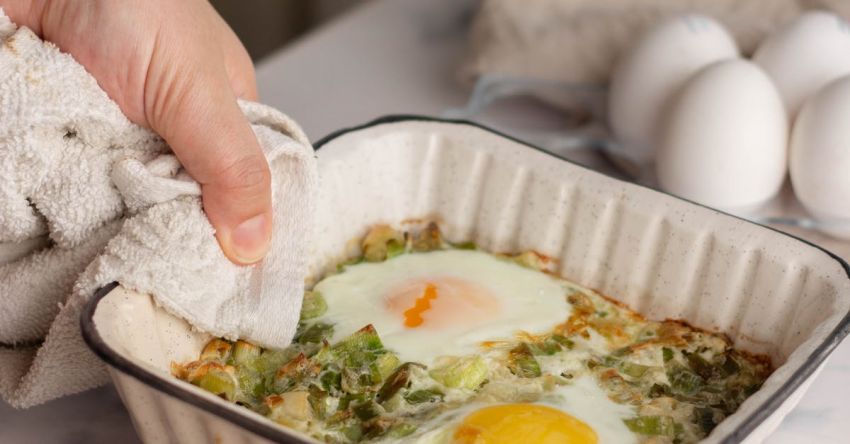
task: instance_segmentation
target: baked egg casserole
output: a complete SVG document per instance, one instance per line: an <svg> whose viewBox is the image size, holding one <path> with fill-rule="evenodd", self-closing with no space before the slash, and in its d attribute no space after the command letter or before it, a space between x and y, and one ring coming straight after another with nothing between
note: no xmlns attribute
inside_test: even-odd
<svg viewBox="0 0 850 444"><path fill-rule="evenodd" d="M478 444L527 443L689 443L699 441L762 385L773 369L768 359L736 350L725 336L696 329L678 321L653 322L591 290L554 275L555 261L531 251L515 255L490 254L476 249L474 244L450 244L443 239L435 223L416 230L401 230L386 226L375 226L362 241L363 256L339 265L336 273L325 277L305 293L298 331L292 345L282 350L264 349L244 341L210 340L196 361L172 364L172 374L229 401L240 404L284 426L327 443L398 442Z"/></svg>

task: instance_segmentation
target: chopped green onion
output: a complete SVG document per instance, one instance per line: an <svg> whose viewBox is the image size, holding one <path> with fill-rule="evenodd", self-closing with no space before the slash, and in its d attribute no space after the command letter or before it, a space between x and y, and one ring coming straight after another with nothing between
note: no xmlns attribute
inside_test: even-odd
<svg viewBox="0 0 850 444"><path fill-rule="evenodd" d="M320 365L308 358L302 353L295 357L280 368L275 374L272 379L272 389L277 393L282 393L288 391L306 379L314 376L318 374L320 369Z"/></svg>
<svg viewBox="0 0 850 444"><path fill-rule="evenodd" d="M704 385L704 381L700 376L686 368L679 365L667 370L668 379L673 390L684 395L692 395L698 392Z"/></svg>
<svg viewBox="0 0 850 444"><path fill-rule="evenodd" d="M627 361L621 361L619 368L622 373L628 376L635 378L640 378L648 371L649 367L644 365L634 363Z"/></svg>
<svg viewBox="0 0 850 444"><path fill-rule="evenodd" d="M409 423L402 422L391 426L386 435L391 438L402 438L410 435L416 431L417 427Z"/></svg>
<svg viewBox="0 0 850 444"><path fill-rule="evenodd" d="M200 360L205 361L215 360L216 361L225 362L230 357L232 346L230 342L222 339L214 338L207 343L200 355Z"/></svg>
<svg viewBox="0 0 850 444"><path fill-rule="evenodd" d="M411 374L413 367L425 368L420 364L412 363L408 362L401 365L389 376L386 379L384 383L379 390L377 394L377 400L380 402L385 402L394 396L400 389L409 385Z"/></svg>
<svg viewBox="0 0 850 444"><path fill-rule="evenodd" d="M707 380L711 379L715 372L715 367L701 356L699 353L694 353L682 352L686 359L691 370L704 379ZM720 369L718 368L718 374Z"/></svg>
<svg viewBox="0 0 850 444"><path fill-rule="evenodd" d="M392 374L392 373L400 363L399 359L395 354L388 352L379 355L374 362L370 364L370 367L373 383L379 383L383 381Z"/></svg>
<svg viewBox="0 0 850 444"><path fill-rule="evenodd" d="M671 417L665 416L637 416L639 417L623 420L624 422L631 431L639 434L651 436L665 436L670 438L674 438L676 434L676 423Z"/></svg>
<svg viewBox="0 0 850 444"><path fill-rule="evenodd" d="M237 382L232 374L220 367L211 367L201 376L192 382L201 388L211 393L222 397L231 401L235 399L237 387Z"/></svg>
<svg viewBox="0 0 850 444"><path fill-rule="evenodd" d="M648 371L649 367L641 364L633 363L617 357L609 355L604 358L603 364L607 367L613 367L618 369L623 374L635 378L640 378Z"/></svg>
<svg viewBox="0 0 850 444"><path fill-rule="evenodd" d="M352 411L360 420L365 421L369 420L376 417L380 416L384 411L378 404L373 401L369 400L362 403L357 404L352 407Z"/></svg>
<svg viewBox="0 0 850 444"><path fill-rule="evenodd" d="M328 403L329 394L314 384L311 384L308 389L309 396L308 397L308 401L312 410L314 415L319 418L325 418L327 415L329 406Z"/></svg>
<svg viewBox="0 0 850 444"><path fill-rule="evenodd" d="M362 428L365 437L370 439L379 437L387 433L390 428L395 424L395 420L384 416L378 416L365 421L364 422Z"/></svg>
<svg viewBox="0 0 850 444"><path fill-rule="evenodd" d="M295 341L300 344L306 344L313 343L317 344L322 342L322 341L331 337L334 329L333 325L320 322L307 326L305 330L296 334Z"/></svg>
<svg viewBox="0 0 850 444"><path fill-rule="evenodd" d="M406 248L404 243L393 239L388 242L386 246L386 259L391 259L400 255L404 253Z"/></svg>
<svg viewBox="0 0 850 444"><path fill-rule="evenodd" d="M524 343L512 349L509 353L509 361L508 366L512 373L520 377L527 378L532 378L541 376L541 370L528 345Z"/></svg>
<svg viewBox="0 0 850 444"><path fill-rule="evenodd" d="M374 327L370 324L354 333L341 341L332 347L332 351L341 357L349 367L360 367L369 365L376 360L383 350L383 345Z"/></svg>
<svg viewBox="0 0 850 444"><path fill-rule="evenodd" d="M428 226L417 234L413 240L412 245L413 250L419 252L425 252L437 250L443 247L440 230L436 223L430 222Z"/></svg>
<svg viewBox="0 0 850 444"><path fill-rule="evenodd" d="M333 346L334 349L343 353L348 353L366 350L373 351L382 349L383 345L376 331L370 323Z"/></svg>
<svg viewBox="0 0 850 444"><path fill-rule="evenodd" d="M539 271L546 271L548 263L548 258L533 251L527 251L514 256L510 259L517 264L527 268Z"/></svg>
<svg viewBox="0 0 850 444"><path fill-rule="evenodd" d="M573 349L575 345L574 341L564 336L559 334L556 334L551 337L551 339L557 342L569 350Z"/></svg>
<svg viewBox="0 0 850 444"><path fill-rule="evenodd" d="M362 242L363 256L366 261L371 262L380 262L386 260L392 254L397 255L404 251L405 243L405 239L402 233L385 225L380 225L373 228L367 235Z"/></svg>
<svg viewBox="0 0 850 444"><path fill-rule="evenodd" d="M693 422L699 427L703 433L707 434L711 432L717 424L724 419L723 413L717 409L709 407L695 407L693 411L692 418Z"/></svg>
<svg viewBox="0 0 850 444"><path fill-rule="evenodd" d="M557 340L553 337L549 337L542 341L534 343L528 343L529 348L534 355L552 355L562 350L562 344Z"/></svg>
<svg viewBox="0 0 850 444"><path fill-rule="evenodd" d="M670 396L670 387L665 384L654 383L650 388L647 394L650 398L657 398L663 396Z"/></svg>
<svg viewBox="0 0 850 444"><path fill-rule="evenodd" d="M244 341L238 340L233 348L232 354L232 358L235 364L239 365L244 364L251 364L254 360L260 356L262 350L258 346Z"/></svg>
<svg viewBox="0 0 850 444"><path fill-rule="evenodd" d="M722 369L725 376L730 376L735 374L739 372L741 367L731 353L724 354L724 360L722 365Z"/></svg>
<svg viewBox="0 0 850 444"><path fill-rule="evenodd" d="M338 394L341 390L341 376L340 372L330 369L326 369L322 371L319 379L322 389L326 391L331 394Z"/></svg>
<svg viewBox="0 0 850 444"><path fill-rule="evenodd" d="M363 436L362 427L360 421L354 419L343 422L339 430L350 442L359 442Z"/></svg>
<svg viewBox="0 0 850 444"><path fill-rule="evenodd" d="M470 389L470 390L478 388L486 379L488 372L488 367L485 361L479 356L469 356L453 359L445 365L432 369L428 374L434 379L448 387Z"/></svg>
<svg viewBox="0 0 850 444"><path fill-rule="evenodd" d="M265 389L265 377L257 371L254 367L247 365L240 365L236 367L236 376L241 393L237 396L237 400L252 405L258 403L262 397Z"/></svg>
<svg viewBox="0 0 850 444"><path fill-rule="evenodd" d="M435 389L425 389L423 390L419 390L413 391L402 396L408 403L413 404L418 404L428 402L432 402L441 401L445 395L440 391Z"/></svg>

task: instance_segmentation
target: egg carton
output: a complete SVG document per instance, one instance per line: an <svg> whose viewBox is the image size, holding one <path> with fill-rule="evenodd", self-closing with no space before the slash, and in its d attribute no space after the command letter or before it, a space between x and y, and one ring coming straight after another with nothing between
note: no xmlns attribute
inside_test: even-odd
<svg viewBox="0 0 850 444"><path fill-rule="evenodd" d="M621 179L654 188L659 188L654 168L626 147L617 142L607 126L607 89L598 85L576 84L498 74L487 74L478 79L468 101L463 107L449 109L441 114L446 118L482 121L524 141L529 142L552 153ZM790 183L785 183L777 195L757 207L735 213L735 215L758 223L802 232L831 248L850 251L850 240L812 233L850 233L850 219L819 219L808 213L795 195ZM517 104L517 98L531 98L556 111L547 113L526 104ZM560 121L542 128L536 127L529 120L552 120L554 114Z"/></svg>
<svg viewBox="0 0 850 444"><path fill-rule="evenodd" d="M680 318L699 328L725 333L742 349L770 356L777 368L761 388L711 433L704 443L760 442L769 435L799 400L832 351L850 330L850 268L841 259L818 247L782 233L656 191L595 172L475 124L404 116L384 118L358 128L337 132L317 144L321 186L316 228L318 238L311 258L310 275L315 280L339 262L360 254L357 242L373 224L435 219L449 242L472 241L488 251L507 252L535 250L557 260L557 272L565 278L597 290L655 320ZM209 337L157 307L149 296L137 294L114 284L99 291L89 303L81 320L84 338L95 353L104 360L144 442L236 442L251 443L282 442L306 443L314 441L169 375L170 363L194 360Z"/></svg>

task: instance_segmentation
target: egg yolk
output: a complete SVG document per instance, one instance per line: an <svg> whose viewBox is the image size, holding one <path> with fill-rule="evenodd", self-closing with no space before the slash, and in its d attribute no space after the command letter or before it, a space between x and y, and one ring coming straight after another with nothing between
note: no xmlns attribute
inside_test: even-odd
<svg viewBox="0 0 850 444"><path fill-rule="evenodd" d="M404 312L404 323L406 327L417 327L424 322L422 315L423 313L431 308L431 301L437 298L436 286L431 283L427 284L423 295L415 301L414 306Z"/></svg>
<svg viewBox="0 0 850 444"><path fill-rule="evenodd" d="M511 444L523 442L545 444L595 444L598 440L594 430L579 420L555 408L534 404L507 404L482 408L468 415L454 433L452 441L456 444Z"/></svg>
<svg viewBox="0 0 850 444"><path fill-rule="evenodd" d="M386 306L391 312L396 313L406 328L441 328L454 325L473 326L497 316L500 311L499 300L486 288L459 278L442 276L429 279L409 279L392 288L385 297Z"/></svg>

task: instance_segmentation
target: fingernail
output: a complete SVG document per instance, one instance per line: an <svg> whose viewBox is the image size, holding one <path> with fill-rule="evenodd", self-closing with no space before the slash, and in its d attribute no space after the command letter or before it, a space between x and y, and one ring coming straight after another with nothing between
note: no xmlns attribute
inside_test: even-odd
<svg viewBox="0 0 850 444"><path fill-rule="evenodd" d="M260 214L245 221L240 224L232 231L231 236L232 250L236 260L244 264L252 264L261 260L268 251L270 242L270 228L267 214Z"/></svg>

